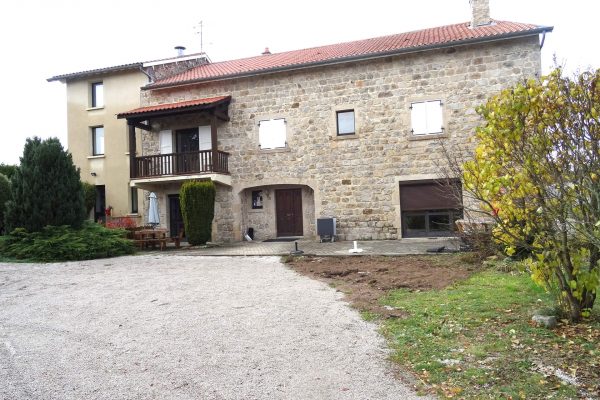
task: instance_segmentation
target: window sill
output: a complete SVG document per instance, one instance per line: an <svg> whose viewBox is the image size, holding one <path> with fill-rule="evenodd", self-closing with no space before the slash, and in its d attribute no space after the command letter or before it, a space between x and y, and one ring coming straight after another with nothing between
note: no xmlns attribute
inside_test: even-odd
<svg viewBox="0 0 600 400"><path fill-rule="evenodd" d="M87 111L103 110L105 106L99 106L101 107L90 107L85 110Z"/></svg>
<svg viewBox="0 0 600 400"><path fill-rule="evenodd" d="M263 213L264 211L264 209L250 209L249 208L248 213Z"/></svg>
<svg viewBox="0 0 600 400"><path fill-rule="evenodd" d="M289 152L291 151L289 147L284 147L286 148L282 148L264 149L260 148L259 151L259 153L274 153Z"/></svg>
<svg viewBox="0 0 600 400"><path fill-rule="evenodd" d="M428 140L434 139L447 138L449 134L445 133L441 133L437 134L432 134L418 135L410 134L409 139L409 141L413 141Z"/></svg>
<svg viewBox="0 0 600 400"><path fill-rule="evenodd" d="M105 158L105 155L103 154L101 155L92 155L87 157L87 159L98 159Z"/></svg>
<svg viewBox="0 0 600 400"><path fill-rule="evenodd" d="M355 133L356 134L337 135L335 135L329 136L330 140L345 140L358 139L359 137L359 135Z"/></svg>
<svg viewBox="0 0 600 400"><path fill-rule="evenodd" d="M126 214L127 217L131 217L138 218L140 217L140 214L138 213L130 213Z"/></svg>

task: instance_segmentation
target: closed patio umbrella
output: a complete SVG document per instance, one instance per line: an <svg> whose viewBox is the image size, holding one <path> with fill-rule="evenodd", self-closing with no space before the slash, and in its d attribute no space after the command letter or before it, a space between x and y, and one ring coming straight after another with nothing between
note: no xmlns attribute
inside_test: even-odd
<svg viewBox="0 0 600 400"><path fill-rule="evenodd" d="M148 222L149 224L154 226L159 225L160 221L158 204L158 200L156 194L152 191L149 196Z"/></svg>

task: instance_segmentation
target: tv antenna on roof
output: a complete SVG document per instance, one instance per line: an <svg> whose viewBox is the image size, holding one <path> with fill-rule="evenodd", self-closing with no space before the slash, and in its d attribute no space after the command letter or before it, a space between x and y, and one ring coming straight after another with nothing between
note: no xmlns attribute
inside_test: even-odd
<svg viewBox="0 0 600 400"><path fill-rule="evenodd" d="M195 27L196 31L195 33L200 35L200 52L203 53L203 21L201 20Z"/></svg>

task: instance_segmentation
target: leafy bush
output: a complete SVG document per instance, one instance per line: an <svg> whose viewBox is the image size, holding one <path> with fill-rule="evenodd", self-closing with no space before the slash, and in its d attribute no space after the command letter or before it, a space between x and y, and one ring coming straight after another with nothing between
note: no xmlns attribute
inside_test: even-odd
<svg viewBox="0 0 600 400"><path fill-rule="evenodd" d="M4 224L4 217L5 213L6 203L11 198L10 187L10 183L7 177L0 172L0 234L4 233L3 232Z"/></svg>
<svg viewBox="0 0 600 400"><path fill-rule="evenodd" d="M524 258L534 280L556 295L565 314L573 321L589 316L600 288L600 156L600 69L583 72L573 78L565 77L560 68L546 76L519 84L493 97L476 111L485 119L485 125L477 129L477 146L473 159L463 164L464 178L463 187L468 196L480 203L482 211L495 220L493 232L494 239L504 246L509 256Z"/></svg>
<svg viewBox="0 0 600 400"><path fill-rule="evenodd" d="M79 170L74 166L71 155L65 151L57 138L51 138L43 141L39 138L27 139L20 165L16 170L11 179L11 186L12 198L7 204L5 220L8 232L18 228L24 228L30 232L40 231L47 225L57 226L68 225L77 228L81 227L85 216L83 197L83 191L79 175Z"/></svg>
<svg viewBox="0 0 600 400"><path fill-rule="evenodd" d="M192 245L204 244L211 239L212 222L214 217L214 206L216 191L213 181L193 181L184 183L180 190L180 204L186 233L188 242Z"/></svg>
<svg viewBox="0 0 600 400"><path fill-rule="evenodd" d="M82 228L77 229L67 226L47 226L38 232L29 232L22 228L16 229L0 241L0 255L10 258L23 259L45 262L82 260L119 256L134 253L133 243L125 238L126 232L122 230L107 229L92 222L85 222Z"/></svg>

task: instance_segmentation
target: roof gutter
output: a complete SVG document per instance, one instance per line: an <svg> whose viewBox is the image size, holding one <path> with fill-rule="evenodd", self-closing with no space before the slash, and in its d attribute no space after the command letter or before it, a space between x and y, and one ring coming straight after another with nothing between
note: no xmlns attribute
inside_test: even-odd
<svg viewBox="0 0 600 400"><path fill-rule="evenodd" d="M284 66L255 71L251 71L227 75L211 78L201 78L178 83L170 83L154 85L148 85L141 88L143 90L150 90L179 87L202 83L214 82L275 73L279 72L300 70L324 66L340 64L356 61L362 61L426 51L461 46L494 42L502 40L519 38L542 34L553 31L553 27L539 27L539 28L527 31L514 32L486 38L475 38L458 41L396 50L366 55L361 55L329 60L320 61L292 66Z"/></svg>
<svg viewBox="0 0 600 400"><path fill-rule="evenodd" d="M54 76L47 79L47 82L60 81L64 83L68 80L72 80L81 79L93 76L103 75L114 72L128 71L135 70L142 67L142 63L132 63L113 67L103 68L85 71L66 74Z"/></svg>

